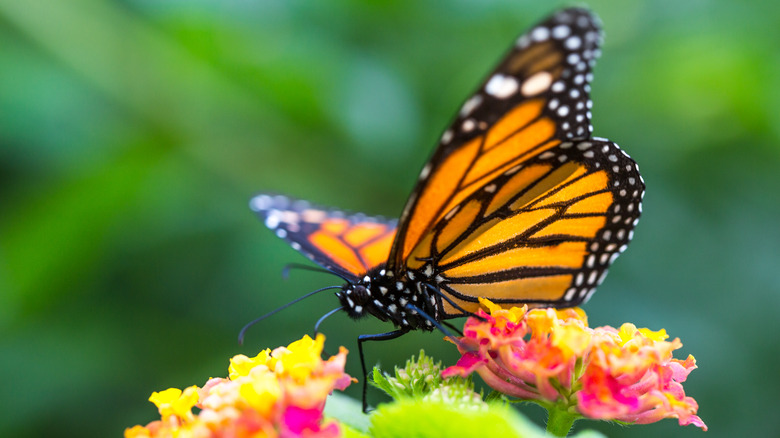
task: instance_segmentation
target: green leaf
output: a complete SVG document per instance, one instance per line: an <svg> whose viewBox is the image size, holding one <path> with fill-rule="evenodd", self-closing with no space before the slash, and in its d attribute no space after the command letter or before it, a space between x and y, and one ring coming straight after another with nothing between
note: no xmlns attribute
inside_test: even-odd
<svg viewBox="0 0 780 438"><path fill-rule="evenodd" d="M370 422L369 416L363 413L361 405L358 401L338 392L334 392L329 396L325 405L324 412L325 417L337 419L343 425L348 426L350 433L344 436L360 436L368 430Z"/></svg>
<svg viewBox="0 0 780 438"><path fill-rule="evenodd" d="M412 438L417 437L434 438L438 437L447 438L471 436L476 437L488 436L493 437L545 437L545 432L506 405L492 404L477 408L461 408L448 403L433 401L426 401L406 398L380 406L371 417L370 435L377 438Z"/></svg>

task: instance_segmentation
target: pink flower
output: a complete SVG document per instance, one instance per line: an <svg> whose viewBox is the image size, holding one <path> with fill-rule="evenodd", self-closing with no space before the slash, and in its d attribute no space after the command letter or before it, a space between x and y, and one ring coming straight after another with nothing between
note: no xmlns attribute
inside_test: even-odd
<svg viewBox="0 0 780 438"><path fill-rule="evenodd" d="M463 355L456 365L445 369L443 376L459 375L464 377L475 371L492 387L502 393L594 419L611 420L642 424L658 421L664 418L677 418L680 425L692 424L706 430L706 426L696 414L699 407L694 399L686 396L682 384L696 366L693 355L682 361L672 357L674 351L683 346L678 338L668 342L665 330L655 332L626 323L619 330L611 327L588 328L586 315L579 309L535 309L528 311L527 307L503 309L486 300L480 301L490 312L479 311L480 318L468 318L458 347Z"/></svg>
<svg viewBox="0 0 780 438"><path fill-rule="evenodd" d="M325 427L321 427L322 415L321 409L315 408L308 409L295 406L292 406L284 412L281 422L282 426L280 434L281 438L288 438L307 436L315 436L310 432L317 431L316 437L335 437L340 436L340 431L336 423L332 422L325 425Z"/></svg>

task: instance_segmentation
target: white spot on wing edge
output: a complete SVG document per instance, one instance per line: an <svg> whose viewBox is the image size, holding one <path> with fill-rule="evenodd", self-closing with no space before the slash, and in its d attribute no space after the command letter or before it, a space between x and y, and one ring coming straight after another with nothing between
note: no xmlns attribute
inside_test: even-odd
<svg viewBox="0 0 780 438"><path fill-rule="evenodd" d="M464 120L461 126L461 129L465 132L469 132L473 130L476 126L476 122L472 119L468 119Z"/></svg>
<svg viewBox="0 0 780 438"><path fill-rule="evenodd" d="M549 38L550 34L550 29L545 27L541 26L532 30L530 34L531 38L536 41L543 41Z"/></svg>
<svg viewBox="0 0 780 438"><path fill-rule="evenodd" d="M574 50L575 50L581 47L582 43L582 42L581 38L575 35L576 36L571 36L566 39L564 43L564 45L567 49Z"/></svg>
<svg viewBox="0 0 780 438"><path fill-rule="evenodd" d="M527 97L539 94L547 90L552 83L553 77L548 71L540 71L524 81L520 89L522 94Z"/></svg>
<svg viewBox="0 0 780 438"><path fill-rule="evenodd" d="M268 209L272 204L272 199L269 195L261 194L263 195L258 195L250 199L249 205L251 210L258 212Z"/></svg>
<svg viewBox="0 0 780 438"><path fill-rule="evenodd" d="M523 35L517 39L516 44L520 49L527 47L530 43L531 42L530 37L526 34L527 35Z"/></svg>
<svg viewBox="0 0 780 438"><path fill-rule="evenodd" d="M301 217L304 222L315 223L321 223L327 219L327 213L324 211L313 209L306 209L301 212Z"/></svg>
<svg viewBox="0 0 780 438"><path fill-rule="evenodd" d="M452 139L454 134L452 130L446 130L442 135L441 139L441 143L446 144L448 144Z"/></svg>
<svg viewBox="0 0 780 438"><path fill-rule="evenodd" d="M419 176L419 179L422 180L428 177L429 174L432 167L432 163L427 163L423 168Z"/></svg>
<svg viewBox="0 0 780 438"><path fill-rule="evenodd" d="M489 80L485 86L485 92L494 97L501 99L507 98L514 94L519 88L518 80L513 77L500 74L494 74Z"/></svg>
<svg viewBox="0 0 780 438"><path fill-rule="evenodd" d="M565 25L561 24L563 25L559 25L552 29L552 34L554 38L558 39L562 39L568 37L571 33L571 29L569 26Z"/></svg>
<svg viewBox="0 0 780 438"><path fill-rule="evenodd" d="M482 102L483 99L481 95L477 94L468 99L463 105L460 111L460 116L465 117L469 116Z"/></svg>
<svg viewBox="0 0 780 438"><path fill-rule="evenodd" d="M266 218L265 223L266 227L273 230L277 228L280 222L280 219L278 215L272 214Z"/></svg>

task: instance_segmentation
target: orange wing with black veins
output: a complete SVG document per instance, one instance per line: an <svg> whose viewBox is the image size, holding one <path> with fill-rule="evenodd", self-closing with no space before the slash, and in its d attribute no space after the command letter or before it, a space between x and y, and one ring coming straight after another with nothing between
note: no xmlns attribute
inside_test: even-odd
<svg viewBox="0 0 780 438"><path fill-rule="evenodd" d="M250 200L250 208L263 218L266 226L275 232L277 236L289 242L292 247L323 267L353 280L361 278L370 270L386 263L396 231L396 221L378 217L370 217L363 214L348 214L336 209L328 209L312 205L306 201L275 194L259 194Z"/></svg>

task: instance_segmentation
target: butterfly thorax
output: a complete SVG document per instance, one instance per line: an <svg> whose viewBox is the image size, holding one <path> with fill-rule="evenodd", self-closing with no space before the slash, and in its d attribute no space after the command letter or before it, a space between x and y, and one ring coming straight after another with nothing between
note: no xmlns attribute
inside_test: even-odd
<svg viewBox="0 0 780 438"><path fill-rule="evenodd" d="M336 294L345 310L351 318L356 319L371 315L383 321L390 321L399 328L408 330L419 329L431 331L435 328L429 319L419 313L423 311L428 317L438 320L440 315L441 302L434 291L421 281L411 271L397 275L380 267L370 272L357 282L345 284L340 292Z"/></svg>

